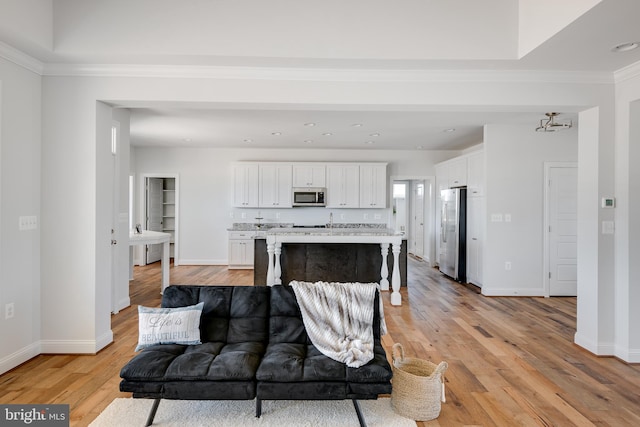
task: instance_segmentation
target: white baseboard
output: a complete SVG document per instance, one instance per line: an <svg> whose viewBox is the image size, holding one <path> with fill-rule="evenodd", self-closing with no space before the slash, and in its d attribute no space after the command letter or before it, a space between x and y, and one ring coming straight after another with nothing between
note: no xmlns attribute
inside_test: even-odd
<svg viewBox="0 0 640 427"><path fill-rule="evenodd" d="M101 350L105 347L113 342L113 333L111 329L109 329L109 330L99 337L97 339L95 343L95 351L96 353Z"/></svg>
<svg viewBox="0 0 640 427"><path fill-rule="evenodd" d="M481 291L482 295L489 296L505 296L528 297L544 297L544 290L537 288L509 288L491 289L487 289L486 285L482 286Z"/></svg>
<svg viewBox="0 0 640 427"><path fill-rule="evenodd" d="M95 340L41 340L41 354L94 354L105 347L113 341L113 332L110 330Z"/></svg>
<svg viewBox="0 0 640 427"><path fill-rule="evenodd" d="M601 343L595 342L580 334L577 331L574 337L574 343L597 356L611 356L615 355L615 345L612 343Z"/></svg>
<svg viewBox="0 0 640 427"><path fill-rule="evenodd" d="M0 360L0 375L37 356L41 353L41 342L35 342L1 359Z"/></svg>
<svg viewBox="0 0 640 427"><path fill-rule="evenodd" d="M117 302L116 306L116 310L119 311L130 306L131 304L130 299L128 296L124 298Z"/></svg>
<svg viewBox="0 0 640 427"><path fill-rule="evenodd" d="M221 265L228 265L228 260L203 259L179 259L179 265L216 265L214 266Z"/></svg>

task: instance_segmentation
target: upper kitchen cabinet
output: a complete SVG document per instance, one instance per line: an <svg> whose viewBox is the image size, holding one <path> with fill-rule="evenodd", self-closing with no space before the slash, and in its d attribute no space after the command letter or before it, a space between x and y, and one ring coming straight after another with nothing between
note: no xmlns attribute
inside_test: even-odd
<svg viewBox="0 0 640 427"><path fill-rule="evenodd" d="M484 185L485 171L484 152L482 150L469 155L467 159L468 168L467 173L467 186L468 190L467 193L468 197L480 197L484 196Z"/></svg>
<svg viewBox="0 0 640 427"><path fill-rule="evenodd" d="M359 164L329 164L326 166L327 186L327 192L326 196L327 202L327 207L332 208L359 208L360 181Z"/></svg>
<svg viewBox="0 0 640 427"><path fill-rule="evenodd" d="M467 158L463 157L451 161L448 165L448 180L450 188L462 187L467 185Z"/></svg>
<svg viewBox="0 0 640 427"><path fill-rule="evenodd" d="M259 167L257 163L238 163L233 166L233 207L259 207Z"/></svg>
<svg viewBox="0 0 640 427"><path fill-rule="evenodd" d="M360 208L386 208L387 203L387 176L386 172L387 164L361 164L359 168L360 170Z"/></svg>
<svg viewBox="0 0 640 427"><path fill-rule="evenodd" d="M292 208L292 165L289 163L259 163L259 207L270 208Z"/></svg>
<svg viewBox="0 0 640 427"><path fill-rule="evenodd" d="M293 165L293 187L310 187L321 188L326 187L326 168L325 164L303 163Z"/></svg>

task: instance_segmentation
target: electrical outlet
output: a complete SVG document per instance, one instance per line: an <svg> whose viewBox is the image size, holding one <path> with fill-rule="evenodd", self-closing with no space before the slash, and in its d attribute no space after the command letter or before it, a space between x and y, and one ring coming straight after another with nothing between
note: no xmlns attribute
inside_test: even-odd
<svg viewBox="0 0 640 427"><path fill-rule="evenodd" d="M511 262L507 261L505 263L505 269L506 271L510 271L512 267Z"/></svg>
<svg viewBox="0 0 640 427"><path fill-rule="evenodd" d="M9 319L13 317L14 317L15 312L14 307L14 303L7 303L5 306L5 319Z"/></svg>

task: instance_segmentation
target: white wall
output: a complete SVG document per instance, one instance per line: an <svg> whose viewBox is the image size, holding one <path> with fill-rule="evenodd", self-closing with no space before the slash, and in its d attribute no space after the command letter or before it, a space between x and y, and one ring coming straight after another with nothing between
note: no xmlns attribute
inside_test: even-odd
<svg viewBox="0 0 640 427"><path fill-rule="evenodd" d="M615 324L616 333L613 353L624 360L640 363L640 329L636 326L640 324L640 289L637 284L640 280L640 229L637 218L640 218L640 182L639 171L640 153L638 145L640 138L640 77L636 71L635 77L623 79L616 87L616 154L615 195L616 199L615 218L615 251L616 255L615 282ZM585 335L590 330L585 328Z"/></svg>
<svg viewBox="0 0 640 427"><path fill-rule="evenodd" d="M543 249L544 161L578 161L578 137L576 128L556 133L542 133L534 131L535 124L525 126L487 125L484 132L484 144L486 164L486 205L487 213L484 276L482 291L483 295L525 295L529 296L544 295L543 264ZM492 214L511 215L511 222L491 222ZM511 262L512 270L506 271L504 267L506 261Z"/></svg>
<svg viewBox="0 0 640 427"><path fill-rule="evenodd" d="M41 77L1 58L0 60L0 272L0 374L38 354L40 350L40 236L41 209L40 205L41 115ZM18 217L36 215L39 223L38 230L18 231ZM8 302L14 304L16 314L13 318L5 320L5 306Z"/></svg>
<svg viewBox="0 0 640 427"><path fill-rule="evenodd" d="M231 207L232 162L246 160L275 161L363 161L388 162L388 176L401 175L429 176L434 174L433 164L454 156L459 152L437 151L348 150L216 149L174 148L134 148L136 179L139 183L141 173L180 174L179 195L180 199L179 264L227 264L228 255L227 230L234 222L255 222L258 215L265 218L262 222L278 222L302 224L320 224L329 222L329 214L333 213L334 222L356 223L365 222L390 224L391 202L388 209L338 209L316 208L268 209L243 209ZM381 219L375 219L374 214L379 214ZM143 222L139 212L138 222Z"/></svg>

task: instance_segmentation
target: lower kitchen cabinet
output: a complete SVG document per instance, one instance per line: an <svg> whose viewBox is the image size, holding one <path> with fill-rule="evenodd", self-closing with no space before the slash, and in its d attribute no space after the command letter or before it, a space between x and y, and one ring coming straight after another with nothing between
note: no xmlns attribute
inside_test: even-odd
<svg viewBox="0 0 640 427"><path fill-rule="evenodd" d="M254 265L254 241L255 231L229 231L229 243L228 266L229 269L253 269Z"/></svg>

